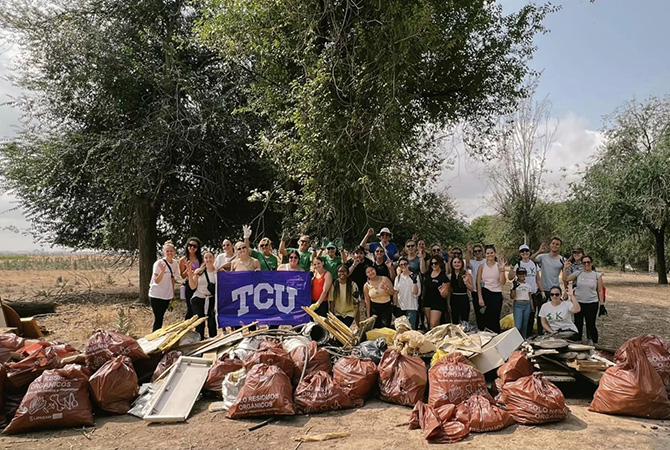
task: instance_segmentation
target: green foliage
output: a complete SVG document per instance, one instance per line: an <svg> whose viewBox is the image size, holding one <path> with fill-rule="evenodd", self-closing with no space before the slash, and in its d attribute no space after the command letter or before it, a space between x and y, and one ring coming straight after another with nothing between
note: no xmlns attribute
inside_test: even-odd
<svg viewBox="0 0 670 450"><path fill-rule="evenodd" d="M521 82L529 71L526 64L533 52L532 36L544 30L540 22L552 7L529 5L517 13L504 17L501 6L485 0L462 2L389 0L382 2L276 0L207 0L210 16L201 22L200 31L205 43L253 73L248 110L267 118L269 125L262 133L258 146L280 169L279 185L272 200L286 207L286 224L296 230L321 235L338 235L350 240L359 239L365 227L383 225L403 230L419 225L413 230L428 234L443 230L421 226L425 223L438 223L455 215L446 202L436 212L420 207L433 190L442 164L438 130L466 120L474 131L488 131L493 125L492 117L510 109L524 91ZM423 222L415 218L427 212Z"/></svg>

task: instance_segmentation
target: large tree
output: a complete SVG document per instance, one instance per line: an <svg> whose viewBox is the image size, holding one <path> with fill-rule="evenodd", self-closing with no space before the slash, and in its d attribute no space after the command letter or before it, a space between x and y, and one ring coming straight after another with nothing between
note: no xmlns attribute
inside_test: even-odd
<svg viewBox="0 0 670 450"><path fill-rule="evenodd" d="M248 146L256 132L257 116L233 112L246 105L247 72L199 44L192 29L200 17L200 2L175 0L59 0L44 2L33 0L6 0L0 7L0 28L22 49L14 82L28 93L15 103L26 112L28 120L17 140L3 148L2 175L21 200L39 236L52 243L71 247L139 251L141 296L145 301L158 242L170 237L178 242L192 233L215 242L261 209L246 202L251 185L263 187L272 176L256 151Z"/></svg>
<svg viewBox="0 0 670 450"><path fill-rule="evenodd" d="M356 2L352 0L206 0L210 16L202 22L201 35L210 46L247 69L253 77L250 95L250 109L268 120L271 125L261 135L258 147L283 170L274 198L287 200L288 224L301 231L356 237L369 225L405 226L402 221L406 211L423 202L441 171L440 130L466 120L476 132L489 130L500 113L509 112L524 93L523 79L530 72L526 64L534 51L533 36L544 31L541 22L552 6L527 5L514 14L504 15L501 6L490 1L388 0L377 2ZM424 220L442 220L426 210Z"/></svg>
<svg viewBox="0 0 670 450"><path fill-rule="evenodd" d="M603 245L612 245L618 242L631 239L631 235L638 235L636 242L645 242L645 235L653 237L659 284L668 284L665 248L665 238L670 222L670 97L660 98L651 98L644 102L631 101L618 109L608 118L605 129L605 143L595 162L586 171L582 181L573 188L574 202L584 226L589 228L594 239L599 239Z"/></svg>

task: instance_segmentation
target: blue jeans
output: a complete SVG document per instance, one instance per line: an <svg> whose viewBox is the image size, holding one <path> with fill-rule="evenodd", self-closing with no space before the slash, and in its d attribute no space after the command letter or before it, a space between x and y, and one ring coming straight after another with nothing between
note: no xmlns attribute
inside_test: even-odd
<svg viewBox="0 0 670 450"><path fill-rule="evenodd" d="M524 339L527 337L527 328L531 312L530 301L515 301L513 309L513 315L515 327L518 329Z"/></svg>
<svg viewBox="0 0 670 450"><path fill-rule="evenodd" d="M417 329L418 315L418 311L416 310L403 310L403 314L407 316L411 326L412 326L413 331Z"/></svg>

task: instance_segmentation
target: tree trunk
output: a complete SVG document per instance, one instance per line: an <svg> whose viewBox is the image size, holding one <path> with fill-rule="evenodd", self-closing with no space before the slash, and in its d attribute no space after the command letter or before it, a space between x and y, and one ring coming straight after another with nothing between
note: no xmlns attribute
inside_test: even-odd
<svg viewBox="0 0 670 450"><path fill-rule="evenodd" d="M658 275L658 283L661 284L667 285L668 283L666 264L665 255L665 232L666 226L664 226L660 229L652 230L655 237L656 258L657 262L656 267Z"/></svg>
<svg viewBox="0 0 670 450"><path fill-rule="evenodd" d="M23 302L3 300L3 303L7 306L11 307L20 317L31 317L36 315L54 313L55 309L56 303L52 302Z"/></svg>
<svg viewBox="0 0 670 450"><path fill-rule="evenodd" d="M157 229L156 231L157 213L156 209L146 197L140 196L135 196L135 215L137 240L139 255L139 276L140 300L144 303L149 305L149 297L148 292L152 274L153 264L156 259Z"/></svg>

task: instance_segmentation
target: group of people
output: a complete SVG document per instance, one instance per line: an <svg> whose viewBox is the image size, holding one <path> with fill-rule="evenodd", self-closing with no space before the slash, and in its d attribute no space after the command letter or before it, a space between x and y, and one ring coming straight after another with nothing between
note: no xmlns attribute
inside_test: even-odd
<svg viewBox="0 0 670 450"><path fill-rule="evenodd" d="M592 258L576 247L568 259L561 255L562 240L556 237L533 254L527 245L521 245L519 262L506 269L507 261L497 257L494 245L468 244L465 253L457 246L444 253L439 245L428 246L415 235L399 250L388 227L377 232L378 242L368 243L375 230L369 229L356 249L350 254L330 241L317 251L312 249L309 235L299 237L297 248L289 248L282 239L275 254L270 239L262 238L255 250L250 243L251 229L245 225L243 231L244 240L233 244L228 238L222 242L222 252L218 255L203 249L200 239L188 238L184 256L177 260L175 247L169 240L163 247L163 257L155 262L149 293L154 314L153 330L162 327L163 317L170 304L177 282L183 280L181 295L187 306L186 320L192 316L205 317L210 337L215 336L214 295L218 271L282 270L311 272L311 308L323 316L331 312L348 326L366 317L376 315L375 328L391 327L393 317L406 316L414 329L431 329L443 323L469 323L472 305L477 327L499 333L503 301L503 286L511 280L510 297L513 301L514 324L525 339L537 326L537 333L572 332L575 340L581 340L585 321L588 341L598 343L596 318L604 309L604 287L601 273L595 271ZM204 322L197 330L205 338Z"/></svg>

